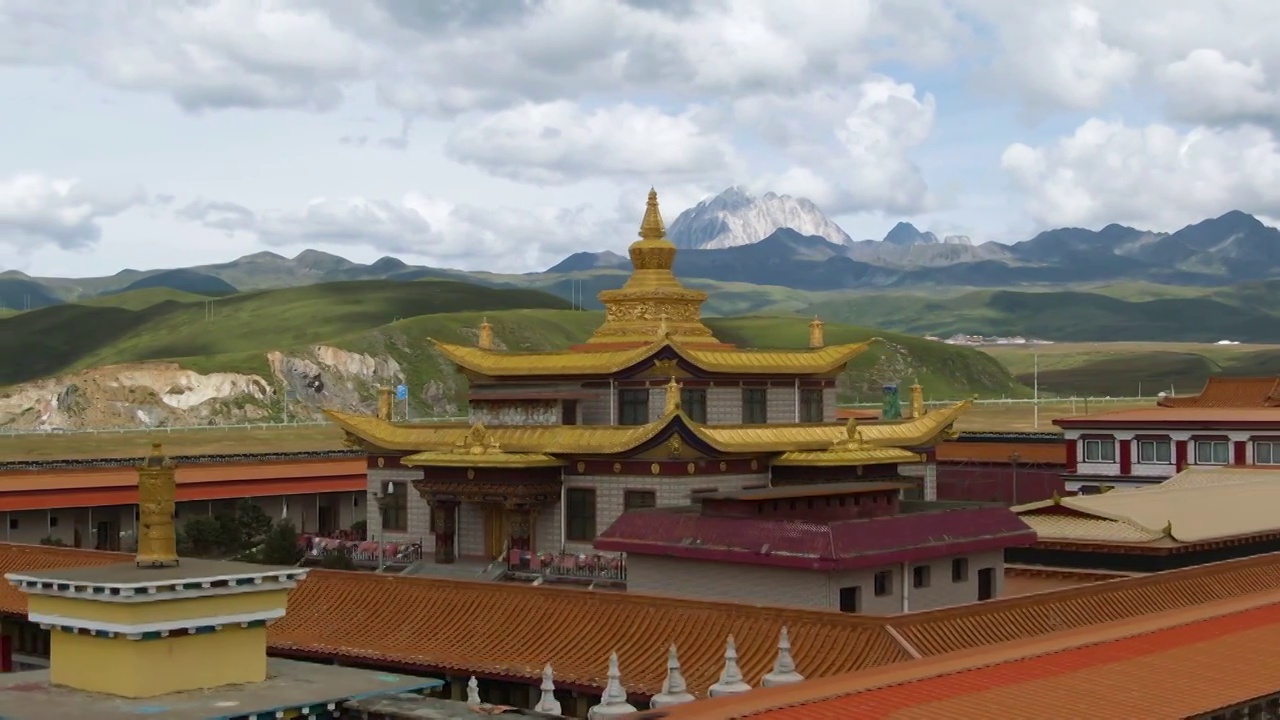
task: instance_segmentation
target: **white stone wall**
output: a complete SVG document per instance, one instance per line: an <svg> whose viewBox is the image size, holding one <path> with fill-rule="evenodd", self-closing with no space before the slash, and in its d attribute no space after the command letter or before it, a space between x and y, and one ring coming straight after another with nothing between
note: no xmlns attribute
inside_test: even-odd
<svg viewBox="0 0 1280 720"><path fill-rule="evenodd" d="M824 610L839 610L841 587L860 586L861 615L893 615L904 611L904 590L906 594L906 610L915 612L974 602L978 600L978 570L992 567L997 598L1003 593L1003 554L997 551L968 556L969 563L967 579L959 582L952 581L952 557L943 557L905 568L899 564L854 571L823 572L725 562L712 562L634 554L628 556L627 592L632 592ZM884 596L875 596L874 576L881 571L892 572L892 592ZM928 588L913 588L914 567L921 564L930 566Z"/></svg>
<svg viewBox="0 0 1280 720"><path fill-rule="evenodd" d="M383 534L387 542L403 543L422 542L425 555L434 550L434 538L430 532L430 507L413 486L412 482L423 479L423 471L419 469L387 468L369 468L367 475L367 492L363 503L370 539L375 539L380 526L379 509L376 498L377 493L385 490L387 483L393 481L407 483L408 522L406 531L387 531Z"/></svg>
<svg viewBox="0 0 1280 720"><path fill-rule="evenodd" d="M534 401L515 401L505 402L476 400L469 404L469 422L481 422L487 425L558 425L562 423L562 412L561 403L556 400Z"/></svg>

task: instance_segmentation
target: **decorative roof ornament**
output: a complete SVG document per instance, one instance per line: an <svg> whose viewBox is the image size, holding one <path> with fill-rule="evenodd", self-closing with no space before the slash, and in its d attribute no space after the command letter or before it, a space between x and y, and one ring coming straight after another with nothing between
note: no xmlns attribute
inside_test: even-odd
<svg viewBox="0 0 1280 720"><path fill-rule="evenodd" d="M797 672L796 666L791 653L791 646L787 627L783 626L781 630L777 654L772 671L763 676L761 683L761 687L772 687L804 681L804 676Z"/></svg>
<svg viewBox="0 0 1280 720"><path fill-rule="evenodd" d="M680 666L676 647L674 643L669 648L667 663L667 674L663 682L661 692L651 698L650 709L660 709L696 700L695 696L689 693Z"/></svg>
<svg viewBox="0 0 1280 720"><path fill-rule="evenodd" d="M466 704L470 706L478 706L483 704L479 696L478 681L474 675L470 677L467 686L467 695Z"/></svg>
<svg viewBox="0 0 1280 720"><path fill-rule="evenodd" d="M453 452L459 454L479 455L488 454L497 454L503 452L497 440L487 429L482 422L476 421L462 438L455 442Z"/></svg>
<svg viewBox="0 0 1280 720"><path fill-rule="evenodd" d="M911 415L912 419L922 417L927 413L924 402L923 388L917 379L914 384L910 387L910 395Z"/></svg>
<svg viewBox="0 0 1280 720"><path fill-rule="evenodd" d="M608 674L608 681L601 698L601 702L590 709L588 713L588 720L595 720L599 718L619 716L637 712L637 708L628 703L626 691L622 686L617 654L615 652L610 655Z"/></svg>
<svg viewBox="0 0 1280 720"><path fill-rule="evenodd" d="M668 383L665 387L665 400L664 415L673 413L681 409L681 393L682 387L673 375Z"/></svg>
<svg viewBox="0 0 1280 720"><path fill-rule="evenodd" d="M174 519L176 503L176 472L174 462L164 454L161 443L153 443L151 452L138 467L138 538L135 562L138 567L166 567L179 565L179 560Z"/></svg>
<svg viewBox="0 0 1280 720"><path fill-rule="evenodd" d="M494 346L493 326L487 321L487 317L484 317L479 327L477 342L477 347L483 350L492 350Z"/></svg>
<svg viewBox="0 0 1280 720"><path fill-rule="evenodd" d="M856 418L851 416L845 425L845 437L834 440L831 445L828 451L837 452L843 452L857 450L867 447L867 442Z"/></svg>
<svg viewBox="0 0 1280 720"><path fill-rule="evenodd" d="M731 634L727 640L724 656L725 660L724 667L717 682L709 688L709 694L712 698L738 694L750 691L752 687L746 682L738 663L738 655L734 639Z"/></svg>
<svg viewBox="0 0 1280 720"><path fill-rule="evenodd" d="M660 213L656 189L651 187L647 199L645 212L643 216L638 235L643 241L666 241L665 226Z"/></svg>
<svg viewBox="0 0 1280 720"><path fill-rule="evenodd" d="M1173 531L1173 527L1172 522L1170 519L1165 526L1162 531L1164 535L1170 538L1174 538Z"/></svg>
<svg viewBox="0 0 1280 720"><path fill-rule="evenodd" d="M812 349L819 349L825 346L824 331L824 324L816 314L813 319L809 324L809 347Z"/></svg>
<svg viewBox="0 0 1280 720"><path fill-rule="evenodd" d="M561 704L554 696L555 687L553 677L552 665L548 664L544 668L540 687L541 695L539 702L533 709L534 711L559 716L563 714Z"/></svg>

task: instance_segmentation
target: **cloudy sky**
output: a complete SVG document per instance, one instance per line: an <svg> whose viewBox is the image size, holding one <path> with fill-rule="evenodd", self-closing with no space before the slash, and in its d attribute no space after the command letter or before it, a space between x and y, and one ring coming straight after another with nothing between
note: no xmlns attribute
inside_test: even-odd
<svg viewBox="0 0 1280 720"><path fill-rule="evenodd" d="M649 185L658 187L668 221L697 200L733 185L810 197L856 238L880 237L899 220L980 240L1023 240L1040 228L1124 223L1162 231L1233 209L1280 218L1280 42L1280 3L1246 0L483 0L0 0L0 268L67 277L221 261L266 249L290 256L310 246L366 262L388 254L428 265L513 271L541 270L574 250L622 249L633 238Z"/></svg>

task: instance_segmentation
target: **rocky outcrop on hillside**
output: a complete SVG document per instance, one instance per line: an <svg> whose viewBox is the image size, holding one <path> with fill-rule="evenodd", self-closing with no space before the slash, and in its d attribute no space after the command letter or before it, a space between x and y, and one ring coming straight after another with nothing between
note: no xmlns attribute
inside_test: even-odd
<svg viewBox="0 0 1280 720"><path fill-rule="evenodd" d="M416 387L411 383L412 375L392 353L376 354L356 352L321 344L296 353L272 352L265 354L266 374L215 372L203 374L167 361L106 366L0 389L0 431L47 431L232 424L319 420L327 407L361 413L375 410L377 386L410 385L411 416L446 415L457 411L456 384L438 377L424 378Z"/></svg>

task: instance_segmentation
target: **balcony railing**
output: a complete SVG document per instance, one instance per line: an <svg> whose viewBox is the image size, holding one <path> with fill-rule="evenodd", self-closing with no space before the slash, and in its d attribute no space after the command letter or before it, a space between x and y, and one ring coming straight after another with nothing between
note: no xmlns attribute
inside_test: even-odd
<svg viewBox="0 0 1280 720"><path fill-rule="evenodd" d="M338 554L345 555L351 559L355 565L362 567L377 567L379 559L379 541L360 541L341 538L328 538L303 535L299 537L299 545L305 552L307 561L322 562L326 556ZM410 543L382 542L382 560L384 565L393 566L408 565L423 559L423 546L421 542Z"/></svg>
<svg viewBox="0 0 1280 720"><path fill-rule="evenodd" d="M586 554L562 553L535 553L528 551L512 550L508 553L507 568L509 573L517 575L539 575L549 580L557 579L625 583L627 575L625 554L611 555L598 553Z"/></svg>

